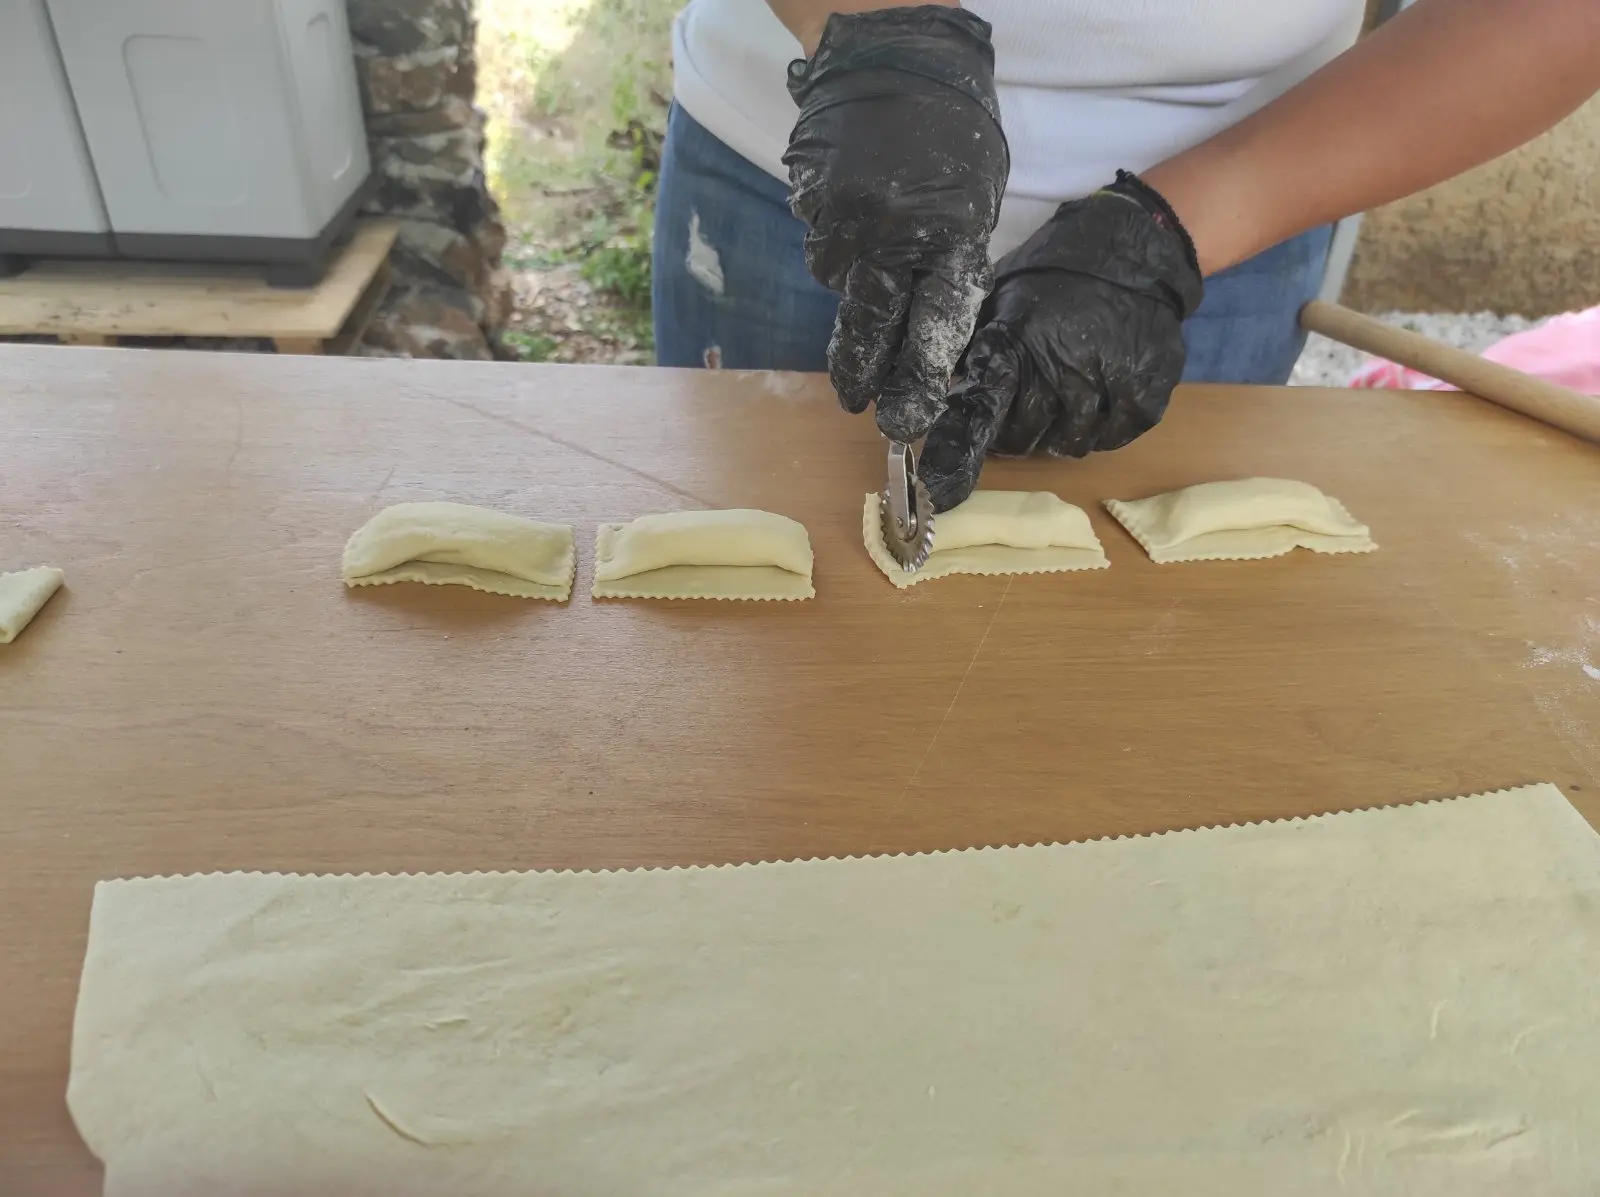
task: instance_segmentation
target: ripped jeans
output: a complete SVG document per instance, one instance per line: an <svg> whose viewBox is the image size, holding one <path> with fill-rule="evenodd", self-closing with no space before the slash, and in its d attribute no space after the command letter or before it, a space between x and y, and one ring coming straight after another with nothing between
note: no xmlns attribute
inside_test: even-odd
<svg viewBox="0 0 1600 1197"><path fill-rule="evenodd" d="M803 257L804 225L788 209L786 185L726 146L674 103L663 152L655 219L652 267L652 307L657 363L662 366L827 371L826 352L839 297L810 278ZM1287 381L1306 339L1298 324L1298 309L1318 293L1325 267L1332 228L1324 226L1299 235L1206 280L1205 300L1183 326L1188 354L1184 380L1281 385Z"/></svg>

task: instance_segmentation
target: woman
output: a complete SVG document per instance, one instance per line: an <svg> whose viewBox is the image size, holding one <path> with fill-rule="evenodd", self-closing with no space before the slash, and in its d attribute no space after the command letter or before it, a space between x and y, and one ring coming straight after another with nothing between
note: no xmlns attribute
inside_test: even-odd
<svg viewBox="0 0 1600 1197"><path fill-rule="evenodd" d="M1296 314L1323 278L1332 221L1428 187L1535 137L1600 90L1600 2L1587 0L1420 0L1358 44L1363 0L973 0L902 7L876 0L691 0L675 25L675 90L658 193L653 294L660 364L829 371L844 408L856 413L875 403L878 426L896 441L927 436L920 468L941 511L970 494L986 452L1077 456L1126 444L1160 419L1177 380L1283 384L1303 344Z"/></svg>

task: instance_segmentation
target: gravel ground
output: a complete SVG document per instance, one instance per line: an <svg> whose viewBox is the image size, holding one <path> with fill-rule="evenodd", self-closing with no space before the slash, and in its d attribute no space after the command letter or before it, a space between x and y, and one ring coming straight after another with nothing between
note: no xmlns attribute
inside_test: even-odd
<svg viewBox="0 0 1600 1197"><path fill-rule="evenodd" d="M1491 313L1456 314L1388 312L1377 314L1377 318L1471 352L1479 353L1500 339L1535 326L1539 321L1517 316L1502 316ZM1293 373L1290 385L1321 386L1343 386L1370 356L1312 333Z"/></svg>

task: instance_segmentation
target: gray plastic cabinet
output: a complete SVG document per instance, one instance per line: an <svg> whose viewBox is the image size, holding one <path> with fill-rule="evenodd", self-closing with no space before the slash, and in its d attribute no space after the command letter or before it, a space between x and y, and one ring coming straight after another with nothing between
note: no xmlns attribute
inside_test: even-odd
<svg viewBox="0 0 1600 1197"><path fill-rule="evenodd" d="M343 0L46 0L51 22L119 253L133 257L258 262L277 268L283 282L310 281L321 274L329 248L365 197L371 170Z"/></svg>
<svg viewBox="0 0 1600 1197"><path fill-rule="evenodd" d="M110 228L43 0L0 0L0 275L5 273L10 255L108 254L113 251Z"/></svg>

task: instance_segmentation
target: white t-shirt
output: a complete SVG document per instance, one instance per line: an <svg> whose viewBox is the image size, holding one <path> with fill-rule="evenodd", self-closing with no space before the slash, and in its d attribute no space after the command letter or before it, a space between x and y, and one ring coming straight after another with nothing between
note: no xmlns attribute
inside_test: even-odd
<svg viewBox="0 0 1600 1197"><path fill-rule="evenodd" d="M1023 241L1064 200L1081 197L1111 179L1119 167L1140 172L1228 127L1294 85L1354 43L1362 23L1364 0L965 0L963 6L992 23L998 96L1012 160L1008 189L991 249L998 256ZM675 96L682 107L721 141L779 179L788 179L780 160L797 112L785 86L787 65L802 50L762 0L690 0L674 26Z"/></svg>

